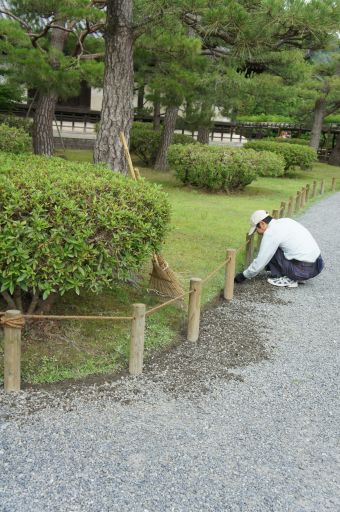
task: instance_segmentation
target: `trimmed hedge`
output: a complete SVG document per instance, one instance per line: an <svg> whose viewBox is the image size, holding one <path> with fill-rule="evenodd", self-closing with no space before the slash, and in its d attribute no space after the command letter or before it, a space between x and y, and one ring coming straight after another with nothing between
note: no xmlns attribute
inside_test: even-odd
<svg viewBox="0 0 340 512"><path fill-rule="evenodd" d="M137 155L142 160L146 166L151 166L155 163L158 150L160 143L162 131L161 130L155 131L153 128L151 123L134 122L132 127L130 137L131 135L130 147L131 151ZM195 142L191 136L174 133L173 144L193 144Z"/></svg>
<svg viewBox="0 0 340 512"><path fill-rule="evenodd" d="M50 158L35 156L17 156L0 152L0 273L1 291L13 294L16 287L31 294L37 291L44 300L53 292L61 295L70 289L79 293L82 288L98 293L119 278L125 278L141 266L146 259L157 250L164 239L169 221L169 206L166 196L158 186L150 184L143 180L136 181L130 180L101 166L95 166L89 163L68 162L59 158Z"/></svg>
<svg viewBox="0 0 340 512"><path fill-rule="evenodd" d="M271 123L275 124L280 123L293 123L294 121L293 119L287 116L276 115L264 114L259 114L257 115L243 115L237 116L237 122L246 122L261 123L259 122L267 123Z"/></svg>
<svg viewBox="0 0 340 512"><path fill-rule="evenodd" d="M32 127L33 123L32 119L28 118L18 117L11 114L0 114L0 124L5 124L11 127L18 128L19 128L31 135L32 133Z"/></svg>
<svg viewBox="0 0 340 512"><path fill-rule="evenodd" d="M309 140L300 138L292 138L274 137L268 137L264 139L261 140L267 141L265 142L270 141L274 142L292 144L296 144L305 146L309 146Z"/></svg>
<svg viewBox="0 0 340 512"><path fill-rule="evenodd" d="M317 156L315 149L303 145L293 144L284 144L280 142L267 141L264 140L260 141L254 141L248 142L243 146L247 149L252 149L258 151L269 151L281 155L285 160L285 169L286 171L295 166L298 166L302 169L309 169L316 160Z"/></svg>
<svg viewBox="0 0 340 512"><path fill-rule="evenodd" d="M5 151L9 153L14 153L16 154L30 152L32 151L32 142L30 137L27 132L19 128L11 127L6 124L0 124L0 151Z"/></svg>
<svg viewBox="0 0 340 512"><path fill-rule="evenodd" d="M168 155L168 159L171 166L175 171L177 178L183 183L212 190L220 190L229 191L242 189L253 181L259 175L282 175L284 171L284 160L276 155L268 153L262 157L256 151L244 150L239 148L199 145L173 145L169 147Z"/></svg>

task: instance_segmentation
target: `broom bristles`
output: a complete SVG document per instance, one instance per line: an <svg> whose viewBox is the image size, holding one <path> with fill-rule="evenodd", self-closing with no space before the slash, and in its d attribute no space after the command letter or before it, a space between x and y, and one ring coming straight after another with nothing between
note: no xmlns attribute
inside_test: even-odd
<svg viewBox="0 0 340 512"><path fill-rule="evenodd" d="M159 254L153 256L152 262L153 264L153 268L150 277L149 288L163 295L171 298L175 298L183 294L184 290L178 281L176 274L171 270L168 264L164 258Z"/></svg>

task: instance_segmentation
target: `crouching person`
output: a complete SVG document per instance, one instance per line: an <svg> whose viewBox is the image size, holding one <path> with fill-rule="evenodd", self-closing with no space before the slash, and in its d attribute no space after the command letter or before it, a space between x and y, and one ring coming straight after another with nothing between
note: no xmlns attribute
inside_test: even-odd
<svg viewBox="0 0 340 512"><path fill-rule="evenodd" d="M267 282L275 286L294 288L299 284L318 275L324 267L324 263L320 253L319 247L310 232L303 226L295 220L288 218L274 219L264 210L258 210L253 213L250 218L251 228L248 235L254 234L255 229L258 233L263 235L258 255L249 266L247 269L235 276L235 282L240 283L255 276L264 269L269 270L271 275Z"/></svg>

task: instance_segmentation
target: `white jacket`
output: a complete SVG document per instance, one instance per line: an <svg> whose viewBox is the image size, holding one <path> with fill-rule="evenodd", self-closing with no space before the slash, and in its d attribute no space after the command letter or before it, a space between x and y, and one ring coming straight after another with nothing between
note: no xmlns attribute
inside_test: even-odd
<svg viewBox="0 0 340 512"><path fill-rule="evenodd" d="M243 273L245 277L249 279L257 275L267 265L274 255L278 248L281 248L285 257L289 260L295 259L295 260L314 263L320 254L320 249L316 242L308 230L298 222L289 218L282 218L280 219L272 219L263 235L258 256Z"/></svg>

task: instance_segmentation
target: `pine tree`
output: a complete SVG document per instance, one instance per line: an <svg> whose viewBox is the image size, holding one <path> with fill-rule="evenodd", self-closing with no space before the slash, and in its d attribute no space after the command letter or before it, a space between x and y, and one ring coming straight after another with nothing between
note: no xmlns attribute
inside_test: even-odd
<svg viewBox="0 0 340 512"><path fill-rule="evenodd" d="M0 28L2 35L0 42L0 48L3 62L5 63L9 79L21 83L28 89L34 89L36 102L33 125L33 142L34 152L38 154L52 155L54 151L53 136L53 122L56 103L59 97L66 98L78 95L81 81L85 79L91 83L98 83L98 77L102 76L102 65L95 60L103 51L103 41L98 37L90 37L103 27L103 12L88 0L42 0L16 0L0 3Z"/></svg>

